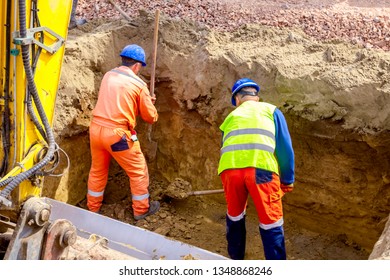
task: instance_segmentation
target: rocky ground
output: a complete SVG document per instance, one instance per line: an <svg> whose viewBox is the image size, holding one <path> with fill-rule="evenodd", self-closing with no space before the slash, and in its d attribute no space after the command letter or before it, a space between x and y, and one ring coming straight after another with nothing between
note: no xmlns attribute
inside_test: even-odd
<svg viewBox="0 0 390 280"><path fill-rule="evenodd" d="M171 183L151 176L151 197L161 202L161 208L159 212L140 221L135 221L132 215L131 202L128 192L127 176L121 171L114 168L111 174L107 188L104 203L101 209L101 214L108 217L143 228L176 240L228 257L225 236L225 209L223 194L214 194L202 196L187 196L183 194L183 190L191 190L190 183L182 179L178 178ZM289 259L306 260L324 260L335 259L362 260L368 258L368 252L355 243L349 241L346 235L326 235L303 229L297 225L285 215L286 247ZM253 205L250 201L247 211L247 234L248 244L245 259L265 259L258 230L255 210ZM129 256L107 251L97 245L88 251L88 242L77 242L69 255L79 259L129 259ZM85 200L78 205L86 209ZM122 191L118 191L117 185L122 185ZM179 192L175 194L174 190Z"/></svg>
<svg viewBox="0 0 390 280"><path fill-rule="evenodd" d="M252 23L259 23L265 25L279 27L299 27L307 34L321 41L338 40L345 40L369 48L382 49L386 51L390 51L390 3L386 0L365 1L361 0L332 0L328 1L312 0L275 0L271 1L261 0L244 0L240 1L228 0L191 0L187 1L173 0L146 1L138 0L131 1L123 0L79 0L79 6L77 10L77 16L90 20L98 18L105 18L114 19L122 16L117 7L126 14L132 17L142 10L153 12L158 9L163 13L173 18L191 19L221 31L231 31L245 24Z"/></svg>

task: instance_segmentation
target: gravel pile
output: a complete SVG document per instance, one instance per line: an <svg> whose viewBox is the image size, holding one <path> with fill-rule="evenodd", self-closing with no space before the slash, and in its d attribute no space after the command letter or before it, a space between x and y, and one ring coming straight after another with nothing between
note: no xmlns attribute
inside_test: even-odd
<svg viewBox="0 0 390 280"><path fill-rule="evenodd" d="M223 31L232 31L247 23L259 23L265 25L279 27L300 27L310 36L322 41L340 39L369 48L375 48L390 51L390 4L389 0L366 1L355 0L343 1L329 1L307 0L298 1L290 0L285 1L279 0L270 1L264 0L243 0L239 1L229 0L189 0L185 1L177 0L159 0L155 1L133 0L79 0L77 11L77 16L90 20L100 18L115 19L123 17L113 3L130 17L136 17L141 9L153 14L158 8L162 14L173 18L190 19L205 24L211 28Z"/></svg>

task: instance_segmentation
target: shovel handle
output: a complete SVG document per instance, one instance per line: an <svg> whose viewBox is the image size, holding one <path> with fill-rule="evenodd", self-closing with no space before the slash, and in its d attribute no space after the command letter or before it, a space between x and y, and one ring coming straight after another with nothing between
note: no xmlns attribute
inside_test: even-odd
<svg viewBox="0 0 390 280"><path fill-rule="evenodd" d="M160 11L156 9L155 16L154 36L153 39L153 46L152 61L151 72L150 89L150 93L153 98L155 95L154 91L155 87L155 77L156 65L157 53L158 35L159 19Z"/></svg>
<svg viewBox="0 0 390 280"><path fill-rule="evenodd" d="M210 194L223 193L224 191L224 189L217 189L215 190L211 190L197 191L193 191L188 193L188 195L205 195Z"/></svg>
<svg viewBox="0 0 390 280"><path fill-rule="evenodd" d="M112 0L108 0L117 10L126 20L131 21L133 20L119 7L121 6L119 6Z"/></svg>

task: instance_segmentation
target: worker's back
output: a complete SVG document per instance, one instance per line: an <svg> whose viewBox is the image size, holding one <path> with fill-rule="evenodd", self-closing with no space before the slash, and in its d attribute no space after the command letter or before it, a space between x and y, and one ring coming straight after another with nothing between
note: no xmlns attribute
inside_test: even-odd
<svg viewBox="0 0 390 280"><path fill-rule="evenodd" d="M98 100L95 108L93 111L94 121L104 126L111 126L112 123L128 126L131 128L135 128L136 124L136 118L139 114L146 121L150 123L157 121L158 116L157 111L150 99L148 90L146 84L127 67L125 66L121 66L106 73L103 78L99 92Z"/></svg>

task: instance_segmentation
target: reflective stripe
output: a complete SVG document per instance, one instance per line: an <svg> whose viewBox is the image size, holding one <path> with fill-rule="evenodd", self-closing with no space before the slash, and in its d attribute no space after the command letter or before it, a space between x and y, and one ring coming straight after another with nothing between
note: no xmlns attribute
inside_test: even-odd
<svg viewBox="0 0 390 280"><path fill-rule="evenodd" d="M265 230L267 230L278 227L283 225L284 222L283 217L282 218L275 222L276 223L269 224L265 224L259 223L259 227Z"/></svg>
<svg viewBox="0 0 390 280"><path fill-rule="evenodd" d="M254 143L250 144L236 144L227 146L222 148L221 151L221 155L222 155L227 152L241 150L260 150L267 151L272 153L274 152L274 148L264 144L259 144Z"/></svg>
<svg viewBox="0 0 390 280"><path fill-rule="evenodd" d="M239 215L234 217L229 215L227 212L227 215L230 220L235 222L240 220L244 218L246 213L246 211L243 212Z"/></svg>
<svg viewBox="0 0 390 280"><path fill-rule="evenodd" d="M88 194L91 196L95 197L99 197L103 196L104 192L104 191L99 192L95 192L90 190L88 190Z"/></svg>
<svg viewBox="0 0 390 280"><path fill-rule="evenodd" d="M259 134L270 137L273 141L275 141L275 137L273 133L271 131L259 128L248 128L246 129L242 129L234 130L230 132L224 137L223 142L225 142L229 137L234 136L250 134Z"/></svg>
<svg viewBox="0 0 390 280"><path fill-rule="evenodd" d="M112 69L111 72L115 72L116 73L121 74L123 75L131 78L139 83L141 83L142 86L145 86L145 83L141 80L136 77L133 76L129 74L116 69Z"/></svg>
<svg viewBox="0 0 390 280"><path fill-rule="evenodd" d="M137 201L143 200L149 198L149 193L142 195L132 195L132 200L139 200Z"/></svg>

